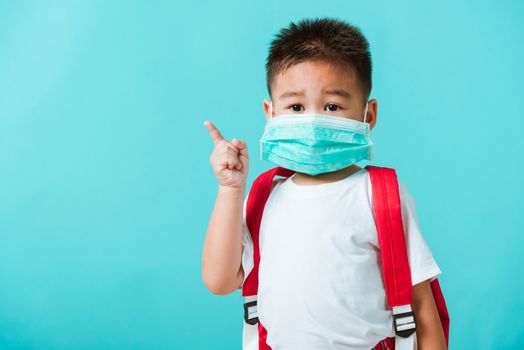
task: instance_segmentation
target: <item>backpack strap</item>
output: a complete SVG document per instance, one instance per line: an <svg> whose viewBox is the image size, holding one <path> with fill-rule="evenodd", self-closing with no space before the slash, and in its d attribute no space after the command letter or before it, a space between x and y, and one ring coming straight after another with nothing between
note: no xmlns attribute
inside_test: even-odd
<svg viewBox="0 0 524 350"><path fill-rule="evenodd" d="M365 167L369 172L372 187L373 209L378 236L384 282L388 305L393 309L393 315L395 334L395 346L397 350L414 349L416 342L416 329L415 316L411 306L412 300L412 282L403 226L397 176L394 169L369 165Z"/></svg>
<svg viewBox="0 0 524 350"><path fill-rule="evenodd" d="M438 278L437 278L430 282L430 284L435 302L439 315L440 320L442 325L446 341L447 348L449 345L449 329L450 319L445 300L439 283Z"/></svg>
<svg viewBox="0 0 524 350"><path fill-rule="evenodd" d="M250 190L246 206L246 221L253 243L253 254L254 266L244 282L241 295L245 297L244 312L243 349L271 350L271 348L266 342L267 332L264 326L259 322L257 308L258 281L258 277L260 258L259 231L265 205L273 187L273 178L277 176L290 177L295 171L278 166L259 175L254 181Z"/></svg>
<svg viewBox="0 0 524 350"><path fill-rule="evenodd" d="M407 254L402 221L398 183L395 170L390 168L373 166L367 166L370 176L372 186L374 211L383 266L383 272L389 306L393 308L396 334L395 346L399 349L398 344L404 342L398 332L403 325L410 326L404 321L410 321L412 316L413 324L416 321L412 312L406 314L402 314L403 308L411 311L412 293L411 276ZM449 343L449 329L450 319L446 304L438 279L434 278L430 285L444 333L447 347ZM415 332L416 326L412 329L408 328L408 332ZM413 349L409 343L406 348Z"/></svg>
<svg viewBox="0 0 524 350"><path fill-rule="evenodd" d="M242 296L250 296L257 295L258 291L258 273L260 258L259 235L259 231L262 217L266 202L272 189L273 178L276 176L290 177L296 171L277 166L259 175L254 181L250 190L246 206L246 222L253 241L254 266L244 283L242 289Z"/></svg>

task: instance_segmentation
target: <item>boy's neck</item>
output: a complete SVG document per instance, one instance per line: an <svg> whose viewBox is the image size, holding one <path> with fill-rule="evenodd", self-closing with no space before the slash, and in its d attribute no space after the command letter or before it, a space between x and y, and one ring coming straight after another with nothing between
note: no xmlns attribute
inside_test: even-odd
<svg viewBox="0 0 524 350"><path fill-rule="evenodd" d="M292 181L299 185L312 185L333 182L340 180L346 177L351 175L356 172L363 169L354 164L352 165L333 172L322 173L314 176L305 173L295 172Z"/></svg>

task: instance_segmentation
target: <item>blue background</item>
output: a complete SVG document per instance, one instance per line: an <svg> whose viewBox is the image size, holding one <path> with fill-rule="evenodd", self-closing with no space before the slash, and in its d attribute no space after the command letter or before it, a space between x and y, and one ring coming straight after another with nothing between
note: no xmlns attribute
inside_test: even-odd
<svg viewBox="0 0 524 350"><path fill-rule="evenodd" d="M256 175L274 165L259 159L258 144L265 122L261 101L266 97L264 67L268 45L280 28L305 17L335 16L360 26L370 42L374 65L372 96L379 102L378 124L372 133L376 156L374 164L394 167L415 199L421 228L443 273L439 279L451 314L450 348L455 349L515 349L524 347L523 197L524 103L521 85L524 81L523 4L516 1L362 2L353 1L249 2L239 0L226 2L92 1L0 1L0 349L240 349L244 302L239 291L227 296L212 295L201 280L202 247L218 184L208 161L214 145L202 121L211 119L226 138L246 139L250 153L249 187Z"/></svg>

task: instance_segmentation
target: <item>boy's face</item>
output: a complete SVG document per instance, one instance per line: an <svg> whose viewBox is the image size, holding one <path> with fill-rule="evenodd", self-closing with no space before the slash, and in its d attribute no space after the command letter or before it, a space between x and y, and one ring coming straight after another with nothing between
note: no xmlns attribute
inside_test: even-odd
<svg viewBox="0 0 524 350"><path fill-rule="evenodd" d="M356 73L353 69L349 72L322 61L306 61L297 64L283 71L274 78L272 86L273 112L273 117L282 114L296 114L311 113L338 116L360 121L364 120L365 105L363 96ZM372 130L376 123L377 109L377 102L374 98L368 102L368 109L366 119ZM263 106L267 121L269 117L269 100L264 99Z"/></svg>

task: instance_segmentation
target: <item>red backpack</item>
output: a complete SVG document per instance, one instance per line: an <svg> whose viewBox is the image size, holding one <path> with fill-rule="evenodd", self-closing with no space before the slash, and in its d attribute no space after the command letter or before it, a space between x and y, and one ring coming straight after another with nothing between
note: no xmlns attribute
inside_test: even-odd
<svg viewBox="0 0 524 350"><path fill-rule="evenodd" d="M378 234L383 270L383 277L388 305L393 311L395 338L386 338L373 349L394 349L399 350L416 348L415 316L411 308L412 298L412 284L401 213L400 197L395 169L368 165L366 168L369 173L372 187L374 216ZM244 308L243 350L267 350L272 348L266 343L267 331L258 319L257 309L258 275L260 258L259 241L259 228L265 204L270 194L275 176L290 177L295 171L278 166L262 173L254 181L249 193L246 205L246 222L253 241L254 265L242 287L242 295L245 299ZM434 279L430 284L445 336L447 345L449 336L449 324L450 320L444 298L438 280ZM382 343L384 347L378 346Z"/></svg>

